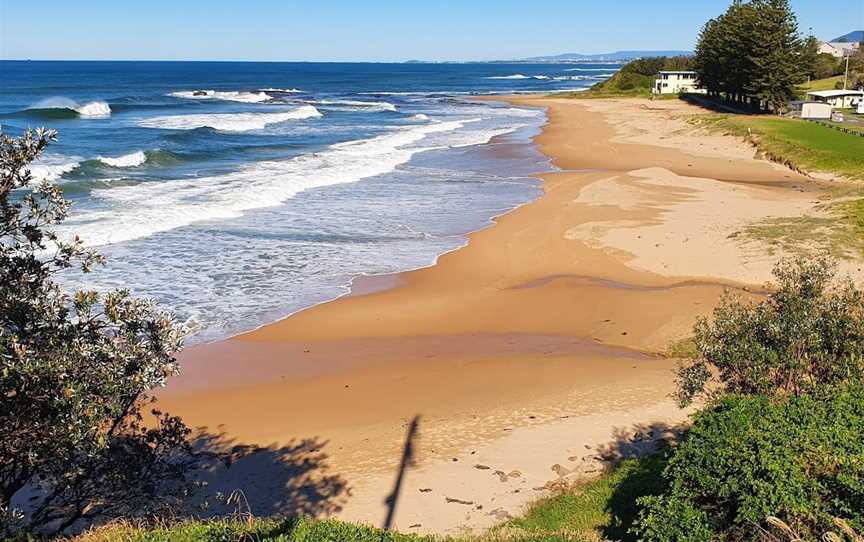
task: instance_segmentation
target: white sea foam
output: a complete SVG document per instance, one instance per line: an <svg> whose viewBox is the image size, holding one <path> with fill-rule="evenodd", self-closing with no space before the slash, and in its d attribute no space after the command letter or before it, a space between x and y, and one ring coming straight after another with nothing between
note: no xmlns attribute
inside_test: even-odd
<svg viewBox="0 0 864 542"><path fill-rule="evenodd" d="M72 171L80 165L81 158L77 157L69 157L61 155L44 155L29 165L27 169L29 169L33 177L37 182L42 180L53 181L60 179L63 175Z"/></svg>
<svg viewBox="0 0 864 542"><path fill-rule="evenodd" d="M310 102L325 108L346 110L353 111L362 111L371 112L390 111L395 112L397 109L396 105L389 102L379 101L340 100L318 100Z"/></svg>
<svg viewBox="0 0 864 542"><path fill-rule="evenodd" d="M432 136L452 132L481 119L468 119L420 125L407 126L376 137L333 145L323 152L301 155L288 160L259 162L232 173L223 175L94 190L93 196L108 204L111 211L93 211L74 216L65 226L79 234L89 245L105 245L143 237L202 221L234 218L249 210L277 205L305 190L329 185L355 182L362 179L387 173L409 160L418 152L439 146ZM488 141L489 133L480 131L471 136L474 144ZM429 139L429 145L420 147L416 144ZM460 143L470 144L466 138L460 138Z"/></svg>
<svg viewBox="0 0 864 542"><path fill-rule="evenodd" d="M185 99L229 101L247 103L260 103L273 99L265 91L254 92L232 91L198 90L199 91L181 91L169 93L169 96Z"/></svg>
<svg viewBox="0 0 864 542"><path fill-rule="evenodd" d="M522 74L512 74L514 75L502 76L494 76L486 77L486 79L491 79L512 80L529 79L532 77Z"/></svg>
<svg viewBox="0 0 864 542"><path fill-rule="evenodd" d="M573 72L577 71L582 72L591 72L596 71L605 72L612 71L616 71L620 68L573 68L571 69L566 69L563 71L569 72Z"/></svg>
<svg viewBox="0 0 864 542"><path fill-rule="evenodd" d="M109 166L120 168L141 166L147 159L146 154L142 151L137 151L132 153L116 157L107 157L99 156L95 159Z"/></svg>
<svg viewBox="0 0 864 542"><path fill-rule="evenodd" d="M103 118L111 115L111 111L110 107L107 103L100 101L93 101L81 106L77 109L79 116L84 117Z"/></svg>
<svg viewBox="0 0 864 542"><path fill-rule="evenodd" d="M275 88L270 87L266 88L259 89L260 92L289 93L302 93L305 91L295 88Z"/></svg>
<svg viewBox="0 0 864 542"><path fill-rule="evenodd" d="M429 116L425 114L421 113L412 116L411 119L421 121L427 121L429 120Z"/></svg>
<svg viewBox="0 0 864 542"><path fill-rule="evenodd" d="M222 131L243 131L260 130L269 125L289 121L319 117L323 115L313 106L305 105L289 111L263 113L233 113L211 114L179 115L153 117L139 122L140 127L180 130L188 130L207 127Z"/></svg>

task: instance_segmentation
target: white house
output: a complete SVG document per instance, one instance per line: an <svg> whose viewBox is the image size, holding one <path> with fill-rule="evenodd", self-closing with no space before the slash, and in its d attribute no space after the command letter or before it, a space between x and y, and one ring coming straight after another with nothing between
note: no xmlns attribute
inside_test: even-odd
<svg viewBox="0 0 864 542"><path fill-rule="evenodd" d="M852 108L857 106L864 98L864 90L825 90L823 91L812 91L807 93L808 98L814 101L826 103L836 108Z"/></svg>
<svg viewBox="0 0 864 542"><path fill-rule="evenodd" d="M695 71L660 71L656 77L654 87L651 91L655 94L703 93L706 93L705 89L700 87L697 79L697 75Z"/></svg>
<svg viewBox="0 0 864 542"><path fill-rule="evenodd" d="M818 52L821 53L830 54L835 57L840 58L854 54L860 48L860 43L856 42L824 42L820 44Z"/></svg>

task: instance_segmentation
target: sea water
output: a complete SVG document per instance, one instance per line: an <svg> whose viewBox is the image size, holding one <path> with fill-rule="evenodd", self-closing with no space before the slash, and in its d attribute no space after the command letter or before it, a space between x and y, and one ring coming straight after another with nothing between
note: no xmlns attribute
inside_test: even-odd
<svg viewBox="0 0 864 542"><path fill-rule="evenodd" d="M129 288L137 295L156 298L192 330L191 342L211 341L246 331L346 293L354 277L396 272L431 265L441 254L464 245L467 233L489 225L492 218L539 196L539 184L530 175L552 167L529 143L545 121L544 111L476 100L478 94L581 90L615 72L616 65L247 63L173 62L0 62L0 124L5 135L20 135L26 127L45 126L59 130L59 139L31 169L35 177L56 181L73 204L69 219L58 229L64 237L76 234L106 257L107 265L85 275L71 270L59 277L66 287Z"/></svg>

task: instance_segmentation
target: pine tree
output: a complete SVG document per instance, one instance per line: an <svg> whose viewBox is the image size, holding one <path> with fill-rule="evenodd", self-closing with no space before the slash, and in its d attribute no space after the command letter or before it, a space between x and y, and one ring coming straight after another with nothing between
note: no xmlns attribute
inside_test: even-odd
<svg viewBox="0 0 864 542"><path fill-rule="evenodd" d="M788 0L735 0L723 14L707 22L702 30L697 44L694 62L701 84L714 96L722 95L729 101L766 107L778 113L783 112L788 101L796 95L796 85L805 81L808 74L815 70L818 42L812 37L805 41L799 36L796 18L790 8Z"/></svg>
<svg viewBox="0 0 864 542"><path fill-rule="evenodd" d="M749 53L748 60L752 67L747 75L745 90L748 94L776 113L782 113L791 99L796 96L796 86L805 80L806 68L801 65L803 44L798 32L797 20L789 5L788 0L752 0L751 5L754 13L753 24L749 31L749 37L753 39L754 47Z"/></svg>

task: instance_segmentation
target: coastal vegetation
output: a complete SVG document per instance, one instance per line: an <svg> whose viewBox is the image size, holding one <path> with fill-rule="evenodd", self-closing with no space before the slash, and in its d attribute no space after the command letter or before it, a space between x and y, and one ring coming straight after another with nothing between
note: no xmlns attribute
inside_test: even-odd
<svg viewBox="0 0 864 542"><path fill-rule="evenodd" d="M758 110L765 109L778 113L784 112L789 102L797 96L797 86L806 82L809 76L816 75L817 43L814 38L804 39L799 35L796 17L787 0L751 0L732 3L725 13L707 22L701 31L695 52L694 65L700 84L705 87L710 96L721 97L730 102Z"/></svg>
<svg viewBox="0 0 864 542"><path fill-rule="evenodd" d="M812 261L784 262L775 267L776 287L762 302L747 302L736 296L723 297L711 320L701 319L694 328L698 356L680 366L677 377L679 402L689 404L700 395L708 400L707 406L696 414L683 442L675 447L662 474L665 486L661 494L639 498L642 509L635 528L640 540L750 540L775 528L768 518L777 518L801 539L813 541L832 529L838 519L858 532L864 529L864 366L864 295L850 280L834 281L834 266L828 259L818 258Z"/></svg>
<svg viewBox="0 0 864 542"><path fill-rule="evenodd" d="M86 272L103 260L77 237L62 237L55 229L65 218L70 206L57 185L44 180L36 183L28 167L57 135L52 130L27 131L18 139L0 135L0 376L0 533L35 531L49 534L63 531L81 521L151 514L170 503L184 487L189 431L178 418L155 411L146 413L146 395L178 370L174 355L181 347L183 332L169 314L159 310L151 301L136 299L123 289L102 295L94 291L64 292L53 278L59 271L75 266ZM152 418L145 425L144 414Z"/></svg>
<svg viewBox="0 0 864 542"><path fill-rule="evenodd" d="M860 158L864 152L864 138L841 132L825 125L793 119L755 115L740 115L725 113L695 116L692 122L710 129L747 139L753 145L767 158L781 163L797 170L809 172L828 172L853 179L864 179L864 162Z"/></svg>
<svg viewBox="0 0 864 542"><path fill-rule="evenodd" d="M566 97L583 98L638 97L650 97L657 72L664 70L687 70L692 69L693 58L685 56L679 56L669 57L661 56L636 59L626 63L613 75L609 78L593 85L589 90L581 92L567 93Z"/></svg>

